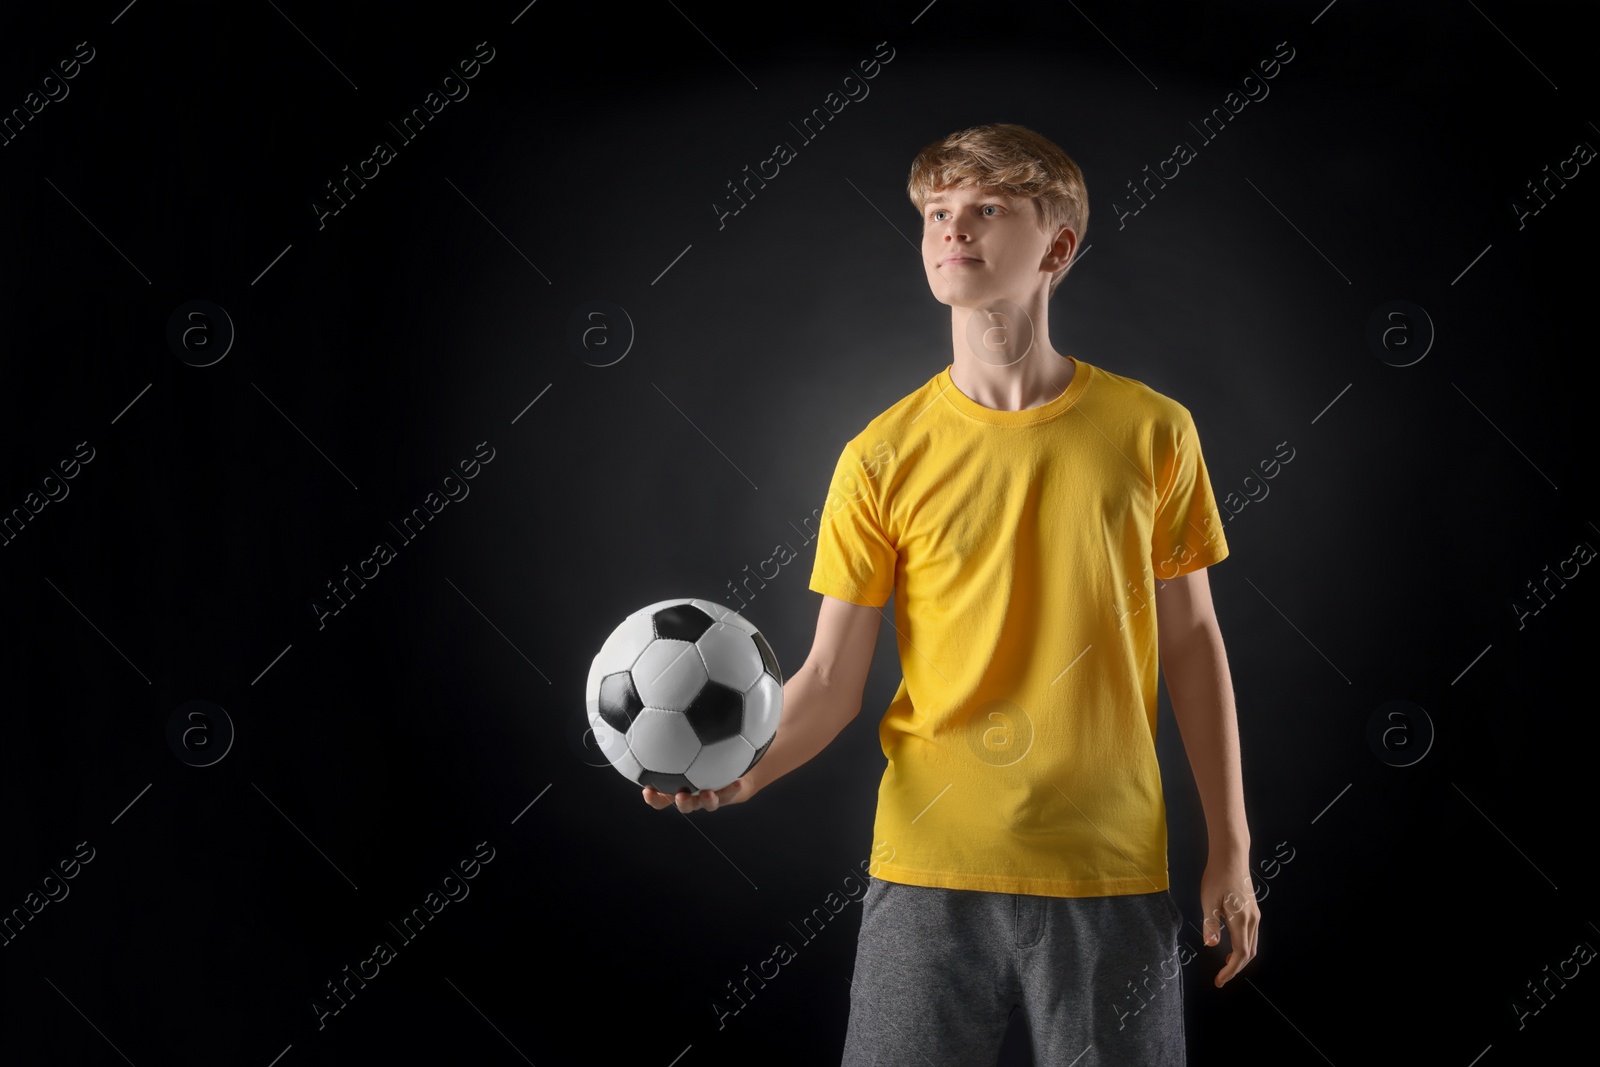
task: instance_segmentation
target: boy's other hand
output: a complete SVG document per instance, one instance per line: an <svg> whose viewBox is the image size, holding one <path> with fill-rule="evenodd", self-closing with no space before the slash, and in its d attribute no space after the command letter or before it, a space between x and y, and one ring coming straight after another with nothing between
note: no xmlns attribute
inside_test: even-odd
<svg viewBox="0 0 1600 1067"><path fill-rule="evenodd" d="M1231 947L1224 966L1213 981L1218 989L1236 975L1256 955L1260 914L1246 855L1237 859L1212 857L1202 875L1201 902L1206 914L1202 933L1206 945L1220 945L1223 927L1227 929Z"/></svg>
<svg viewBox="0 0 1600 1067"><path fill-rule="evenodd" d="M674 795L668 795L648 786L643 786L642 793L645 802L657 809L663 809L675 803L679 811L686 813L701 809L712 811L725 804L738 803L748 798L745 779L741 777L718 790L703 790L696 794L683 790Z"/></svg>

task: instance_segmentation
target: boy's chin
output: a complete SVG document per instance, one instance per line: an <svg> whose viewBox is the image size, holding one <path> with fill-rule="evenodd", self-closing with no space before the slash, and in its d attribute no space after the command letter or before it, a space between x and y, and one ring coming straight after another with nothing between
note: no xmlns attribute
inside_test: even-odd
<svg viewBox="0 0 1600 1067"><path fill-rule="evenodd" d="M931 291L937 301L953 308L974 308L993 300L997 294L984 293L973 287L944 285L940 287L932 288Z"/></svg>
<svg viewBox="0 0 1600 1067"><path fill-rule="evenodd" d="M997 292L972 290L956 291L947 289L943 292L934 291L934 295L937 301L955 310L978 311L988 311L1020 307L1019 303L1009 295Z"/></svg>

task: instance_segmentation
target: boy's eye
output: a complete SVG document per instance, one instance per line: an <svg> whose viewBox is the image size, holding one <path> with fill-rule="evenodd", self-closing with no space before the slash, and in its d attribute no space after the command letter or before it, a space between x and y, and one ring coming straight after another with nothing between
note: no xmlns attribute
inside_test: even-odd
<svg viewBox="0 0 1600 1067"><path fill-rule="evenodd" d="M947 213L947 209L935 209L929 213L929 218L933 221L941 221L940 216ZM986 213L993 209L997 214L1000 210L999 205L991 204L987 204L982 206L982 210ZM994 217L994 215L990 215L987 217Z"/></svg>

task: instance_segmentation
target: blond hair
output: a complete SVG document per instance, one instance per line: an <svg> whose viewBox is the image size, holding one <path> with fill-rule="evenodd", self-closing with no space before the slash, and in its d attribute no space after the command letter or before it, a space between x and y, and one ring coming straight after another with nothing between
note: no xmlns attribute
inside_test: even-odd
<svg viewBox="0 0 1600 1067"><path fill-rule="evenodd" d="M1086 186L1080 168L1061 148L1040 134L1014 123L982 124L949 135L924 147L913 161L907 185L908 196L920 215L935 191L950 188L993 189L1018 198L1032 198L1042 230L1053 238L1064 228L1071 229L1077 238L1073 258L1085 235L1089 211ZM1052 276L1048 295L1053 295L1071 267L1071 260Z"/></svg>

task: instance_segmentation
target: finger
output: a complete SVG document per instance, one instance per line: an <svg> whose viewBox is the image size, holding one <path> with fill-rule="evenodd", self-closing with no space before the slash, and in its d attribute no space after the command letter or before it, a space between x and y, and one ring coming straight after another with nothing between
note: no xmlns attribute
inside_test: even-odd
<svg viewBox="0 0 1600 1067"><path fill-rule="evenodd" d="M1253 912L1247 919L1241 931L1241 941L1244 946L1246 955L1244 962L1246 963L1258 954L1259 944L1259 929L1260 923L1259 914Z"/></svg>
<svg viewBox="0 0 1600 1067"><path fill-rule="evenodd" d="M1235 976L1251 958L1251 954L1239 947L1234 947L1229 953L1225 965L1217 975L1215 980L1215 984L1219 989Z"/></svg>
<svg viewBox="0 0 1600 1067"><path fill-rule="evenodd" d="M1239 964L1236 962L1241 954L1237 950L1229 953L1226 965L1220 970L1214 980L1215 988L1222 988L1237 972Z"/></svg>
<svg viewBox="0 0 1600 1067"><path fill-rule="evenodd" d="M662 809L672 802L670 798L648 786L644 786L642 792L644 801L657 810Z"/></svg>
<svg viewBox="0 0 1600 1067"><path fill-rule="evenodd" d="M1215 979L1215 985L1220 988L1240 972L1247 963L1256 956L1257 934L1257 925L1253 920L1236 924L1230 935L1232 946L1225 965Z"/></svg>

